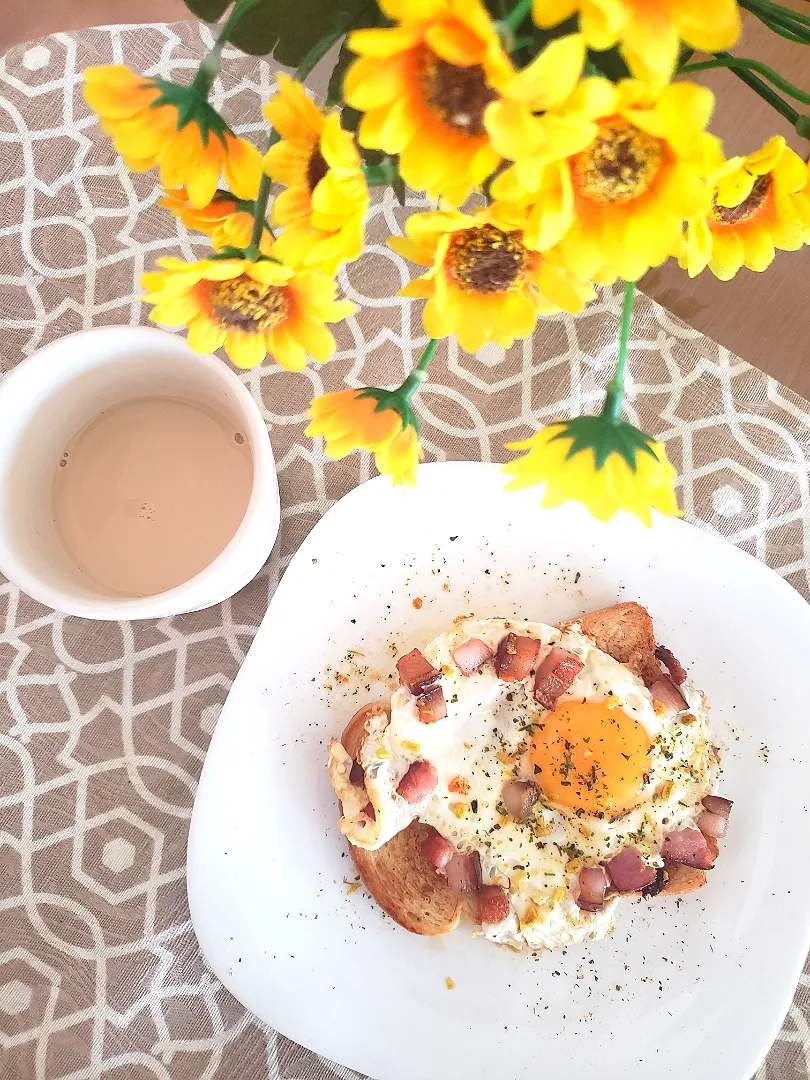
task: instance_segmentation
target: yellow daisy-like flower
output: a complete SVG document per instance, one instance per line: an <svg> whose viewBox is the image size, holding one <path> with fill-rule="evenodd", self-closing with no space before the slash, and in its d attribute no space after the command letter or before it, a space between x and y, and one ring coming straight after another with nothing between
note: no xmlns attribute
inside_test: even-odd
<svg viewBox="0 0 810 1080"><path fill-rule="evenodd" d="M228 192L218 190L208 205L198 209L190 204L185 189L181 188L167 193L160 201L160 205L168 209L183 222L186 227L209 235L215 251L226 247L246 248L249 244L253 227L253 198L241 201Z"/></svg>
<svg viewBox="0 0 810 1080"><path fill-rule="evenodd" d="M763 271L772 263L776 249L799 250L810 233L810 199L808 195L808 167L780 136L775 136L757 151L745 157L734 158L721 165L710 181L715 196L706 211L689 219L678 263L694 277L707 267L721 280L730 280L743 266L755 271Z"/></svg>
<svg viewBox="0 0 810 1080"><path fill-rule="evenodd" d="M264 108L265 115L282 139L266 153L263 167L273 179L287 186L273 203L273 223L285 227L275 246L279 257L289 265L322 269L334 275L341 263L358 258L363 248L364 220L370 201L360 157L351 134L342 129L337 111L325 117L307 96L302 86L281 72L278 76L279 91Z"/></svg>
<svg viewBox="0 0 810 1080"><path fill-rule="evenodd" d="M491 144L483 123L485 109L497 96L498 88L511 78L515 71L501 45L495 27L480 0L379 0L382 11L395 23L392 27L355 30L348 39L349 47L360 56L349 68L344 79L344 101L364 113L357 134L362 145L399 156L399 170L407 185L458 205L493 172L501 159Z"/></svg>
<svg viewBox="0 0 810 1080"><path fill-rule="evenodd" d="M84 95L88 104L98 115L102 129L111 137L118 152L131 171L146 171L156 166L160 168L162 185L168 190L185 186L191 206L201 208L211 203L223 171L230 189L240 198L251 198L261 171L261 157L252 144L235 136L214 109L203 100L194 88L138 75L123 65L92 66L85 70ZM190 111L193 118L181 120L181 112L190 104L194 106Z"/></svg>
<svg viewBox="0 0 810 1080"><path fill-rule="evenodd" d="M322 436L326 439L325 453L335 460L340 460L356 448L375 453L375 462L380 473L391 475L394 483L415 484L417 466L422 454L417 431L410 410L392 407L395 402L395 393L374 388L364 388L323 394L313 400L309 413L311 422L304 434L313 437ZM401 411L406 411L406 422L402 419Z"/></svg>
<svg viewBox="0 0 810 1080"><path fill-rule="evenodd" d="M554 508L569 500L581 502L599 520L606 521L621 509L637 515L647 526L651 525L651 510L655 509L665 514L680 516L674 489L677 474L668 459L663 444L652 440L627 424L609 425L630 440L636 453L621 452L617 446L605 454L601 466L597 468L597 449L577 438L577 426L587 424L598 432L601 425L611 438L606 423L596 417L583 417L573 421L558 421L543 428L529 439L507 445L508 449L529 451L524 455L504 465L503 470L511 479L506 489L517 490L540 484L546 485L541 505ZM634 468L627 460L634 458Z"/></svg>
<svg viewBox="0 0 810 1080"><path fill-rule="evenodd" d="M599 51L608 49L619 43L622 54L633 74L645 80L661 86L671 78L677 62L681 40L696 49L710 53L731 48L740 37L741 23L737 0L602 0L533 0L533 19L542 28L550 28L578 13L580 27L589 47Z"/></svg>
<svg viewBox="0 0 810 1080"><path fill-rule="evenodd" d="M456 210L413 214L406 223L407 238L391 237L390 246L410 260L430 268L427 273L401 288L399 295L427 299L423 314L424 331L432 338L441 338L454 333L463 349L473 353L490 341L505 347L533 332L538 316L564 311L577 314L594 295L592 286L576 279L551 256L545 256L527 246L520 224L522 219L504 215L496 203L471 215Z"/></svg>
<svg viewBox="0 0 810 1080"><path fill-rule="evenodd" d="M509 172L521 189L533 190L538 186L543 167L547 162L563 159L582 150L592 142L597 133L596 121L610 107L612 99L604 92L605 80L598 78L580 79L585 56L585 42L580 33L553 40L528 67L519 72L501 88L501 98L487 106L484 122L494 147L503 157L517 163Z"/></svg>
<svg viewBox="0 0 810 1080"><path fill-rule="evenodd" d="M151 320L166 325L188 325L188 344L198 352L209 353L223 346L235 365L245 368L255 367L270 353L281 366L295 371L304 369L308 355L323 363L334 353L335 340L324 324L339 321L356 311L354 303L335 299L335 281L317 271L296 271L269 258L254 262L243 259L204 260L190 264L171 256L158 260L161 271L143 274L141 281L147 293L144 300L154 305Z"/></svg>
<svg viewBox="0 0 810 1080"><path fill-rule="evenodd" d="M634 282L650 267L660 265L677 249L685 220L701 212L710 202L706 178L717 155L718 140L705 131L715 100L710 90L684 81L667 86L659 94L637 80L624 80L615 86L602 78L587 80L589 97L601 103L592 141L579 152L560 162L541 164L536 190L528 192L520 181L516 166L509 169L492 184L495 197L527 208L526 242L543 250L556 245L562 259L576 277L607 284L619 277Z"/></svg>

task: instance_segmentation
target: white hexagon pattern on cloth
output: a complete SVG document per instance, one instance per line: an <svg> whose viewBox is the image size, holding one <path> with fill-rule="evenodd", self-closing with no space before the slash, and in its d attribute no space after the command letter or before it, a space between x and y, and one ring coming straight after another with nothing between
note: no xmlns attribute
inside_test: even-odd
<svg viewBox="0 0 810 1080"><path fill-rule="evenodd" d="M288 1042L251 1017L206 970L189 923L185 886L185 846L196 784L217 716L282 570L310 528L335 500L371 474L370 461L359 453L335 463L302 434L312 394L348 383L396 384L425 344L417 303L394 295L411 271L384 243L405 215L389 194L372 208L367 253L339 276L342 291L362 306L357 316L338 328L338 350L331 364L294 375L268 364L242 375L269 425L278 467L283 511L280 539L264 572L230 601L206 611L153 622L99 624L55 614L0 582L0 1077L18 1080L323 1080L356 1075ZM211 40L209 30L190 24L95 29L13 49L0 64L0 355L6 371L41 345L71 331L104 324L147 322L137 280L161 253L191 258L206 246L159 208L155 174L129 175L82 100L80 71L89 64L123 62L152 75L185 79ZM761 558L808 597L807 529L810 518L810 406L642 296L634 319L628 412L638 425L664 438L681 476L679 494L687 518ZM598 403L615 351L619 298L608 290L579 317L561 316L541 322L534 336L508 350L490 347L471 357L452 343L440 345L420 409L427 458L505 459L504 442L524 437L543 422ZM263 61L233 55L215 89L217 102L241 134L260 139L260 104L273 93L273 68ZM810 978L804 976L784 1027L757 1080L808 1080L810 1052Z"/></svg>

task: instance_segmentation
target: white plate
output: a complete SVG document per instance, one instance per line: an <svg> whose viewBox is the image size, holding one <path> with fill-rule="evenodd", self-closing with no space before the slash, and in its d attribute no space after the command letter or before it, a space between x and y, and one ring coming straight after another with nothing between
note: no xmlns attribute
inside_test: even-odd
<svg viewBox="0 0 810 1080"><path fill-rule="evenodd" d="M192 821L188 859L190 907L199 942L215 974L241 1002L276 1029L314 1051L381 1080L431 1080L452 1076L504 1080L538 1074L559 1080L685 1077L696 1080L748 1080L779 1030L810 942L807 788L810 755L807 693L810 611L799 595L764 565L704 531L664 518L650 531L629 517L601 526L576 505L543 512L536 491L505 494L498 467L477 463L442 463L421 468L417 489L404 492L377 478L346 495L315 527L289 565L230 695L208 752ZM535 957L511 953L461 932L439 939L420 939L395 926L363 891L347 895L353 873L326 773L326 743L363 701L386 690L357 664L390 678L395 654L429 641L462 612L556 621L621 599L638 599L650 608L659 634L710 696L714 727L726 745L722 792L736 799L730 833L708 886L694 898L623 903L612 939ZM365 656L346 661L349 648Z"/></svg>

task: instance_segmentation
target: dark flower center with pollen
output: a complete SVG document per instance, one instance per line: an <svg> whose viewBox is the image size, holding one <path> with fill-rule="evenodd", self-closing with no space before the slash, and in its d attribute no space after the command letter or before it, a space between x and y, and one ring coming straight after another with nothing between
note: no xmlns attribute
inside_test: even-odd
<svg viewBox="0 0 810 1080"><path fill-rule="evenodd" d="M770 173L757 177L748 196L738 206L732 207L719 206L715 200L709 215L709 221L726 225L736 225L748 221L758 213L765 201L772 187L772 178Z"/></svg>
<svg viewBox="0 0 810 1080"><path fill-rule="evenodd" d="M326 175L329 168L328 164L322 155L320 149L316 146L313 151L308 164L307 173L307 181L310 193L312 193L317 185Z"/></svg>
<svg viewBox="0 0 810 1080"><path fill-rule="evenodd" d="M435 113L447 124L463 134L479 137L486 134L483 122L484 112L488 104L496 99L497 95L493 89L487 85L483 65L473 65L466 67L455 65L431 54L423 70L423 80L426 98Z"/></svg>
<svg viewBox="0 0 810 1080"><path fill-rule="evenodd" d="M449 246L445 264L449 274L465 291L486 294L507 292L523 279L529 256L520 232L505 232L489 224L485 224L480 227L463 230L455 234Z"/></svg>
<svg viewBox="0 0 810 1080"><path fill-rule="evenodd" d="M290 304L285 290L281 287L265 284L244 276L211 284L209 300L211 315L226 328L241 330L248 333L259 333L271 330L285 319L289 312Z"/></svg>
<svg viewBox="0 0 810 1080"><path fill-rule="evenodd" d="M574 157L574 173L580 193L586 198L601 205L618 204L629 202L645 193L654 181L662 162L661 144L659 140L620 118L614 118L599 123L599 132L592 145Z"/></svg>

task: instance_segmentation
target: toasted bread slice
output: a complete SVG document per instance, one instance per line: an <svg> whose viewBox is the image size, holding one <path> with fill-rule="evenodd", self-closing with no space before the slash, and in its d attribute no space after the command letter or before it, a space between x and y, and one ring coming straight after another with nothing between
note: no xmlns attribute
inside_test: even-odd
<svg viewBox="0 0 810 1080"><path fill-rule="evenodd" d="M456 928L462 912L463 898L448 887L445 880L422 855L421 848L431 829L415 820L380 848L372 851L357 848L350 845L351 854L364 884L380 906L398 923L411 932L429 936L445 934Z"/></svg>
<svg viewBox="0 0 810 1080"><path fill-rule="evenodd" d="M349 847L363 883L378 903L396 922L412 932L424 935L438 935L452 931L458 924L464 905L463 898L449 889L444 880L422 856L421 847L429 828L418 822L414 822L379 849L372 851ZM627 667L649 686L662 676L662 668L655 655L656 642L651 617L644 607L634 602L625 602L587 614L561 625L561 629L576 622L599 648ZM706 883L706 871L671 863L667 865L668 881L660 895L675 895L693 892ZM368 715L363 709L352 719L362 725Z"/></svg>
<svg viewBox="0 0 810 1080"><path fill-rule="evenodd" d="M624 602L583 615L572 621L578 623L584 633L593 639L598 648L626 666L648 686L661 678L661 666L655 655L656 644L652 619L644 607L634 602Z"/></svg>

